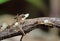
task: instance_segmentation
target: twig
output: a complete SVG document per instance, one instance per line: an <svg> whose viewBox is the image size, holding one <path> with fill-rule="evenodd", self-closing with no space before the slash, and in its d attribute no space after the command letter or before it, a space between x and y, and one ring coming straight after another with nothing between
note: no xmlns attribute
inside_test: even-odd
<svg viewBox="0 0 60 41"><path fill-rule="evenodd" d="M59 27L60 29L60 18L51 18L47 17L44 17L40 18L36 18L30 19L26 19L22 27L23 27L24 32L27 33L31 31L36 28L38 28L35 26L40 25L42 24L40 24L38 24L37 21L40 22L45 21L43 20L47 20L52 21L50 22L54 24L52 25ZM22 35L21 31L20 31L15 28L11 28L13 29L7 29L1 32L0 33L0 40L1 40L15 36L20 35ZM46 24L44 23L43 23L44 26ZM48 26L50 26L49 24Z"/></svg>

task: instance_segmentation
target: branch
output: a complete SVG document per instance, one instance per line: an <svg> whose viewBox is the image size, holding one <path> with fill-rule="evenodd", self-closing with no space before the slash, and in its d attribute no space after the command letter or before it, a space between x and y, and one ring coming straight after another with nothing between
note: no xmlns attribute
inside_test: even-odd
<svg viewBox="0 0 60 41"><path fill-rule="evenodd" d="M30 19L26 19L23 25L23 29L25 33L27 33L31 31L33 31L31 30L38 28L35 26L40 25L42 24L36 24L36 21L40 22L46 20L48 20L52 22L52 24L53 22L55 26L60 28L60 18L51 18L47 17L43 17L41 18L36 18ZM1 40L15 36L20 35L22 35L21 31L17 30L17 28L13 28L11 29L7 29L1 32L0 33L0 40ZM48 26L49 26L49 25L48 24Z"/></svg>

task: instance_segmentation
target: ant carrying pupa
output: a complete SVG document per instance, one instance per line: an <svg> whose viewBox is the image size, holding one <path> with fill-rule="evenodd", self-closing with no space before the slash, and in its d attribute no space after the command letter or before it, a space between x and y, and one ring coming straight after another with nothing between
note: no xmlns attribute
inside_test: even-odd
<svg viewBox="0 0 60 41"><path fill-rule="evenodd" d="M21 15L16 14L18 15L14 18L14 20L13 24L9 25L6 23L1 24L0 29L0 31L3 31L7 29L7 28L10 29L17 27L20 32L21 30L22 36L20 40L21 41L22 41L22 39L25 34L25 33L22 28L22 26L24 22L24 21L29 15L29 13L25 14L21 14Z"/></svg>

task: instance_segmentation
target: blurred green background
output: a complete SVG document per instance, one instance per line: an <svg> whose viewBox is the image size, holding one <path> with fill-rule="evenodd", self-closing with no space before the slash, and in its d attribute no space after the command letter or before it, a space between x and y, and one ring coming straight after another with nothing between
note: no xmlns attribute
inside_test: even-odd
<svg viewBox="0 0 60 41"><path fill-rule="evenodd" d="M0 4L2 4L10 0L0 0Z"/></svg>
<svg viewBox="0 0 60 41"><path fill-rule="evenodd" d="M30 18L39 17L46 17L50 16L51 18L51 16L55 17L59 17L59 5L58 4L59 0L0 0L0 14L7 14L16 15L17 13L21 14L22 13L30 13Z"/></svg>

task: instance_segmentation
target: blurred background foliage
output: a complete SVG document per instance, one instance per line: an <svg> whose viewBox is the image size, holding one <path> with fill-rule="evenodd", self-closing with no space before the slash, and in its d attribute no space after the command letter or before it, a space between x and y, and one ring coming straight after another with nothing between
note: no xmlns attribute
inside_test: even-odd
<svg viewBox="0 0 60 41"><path fill-rule="evenodd" d="M0 0L0 4L2 4L10 0Z"/></svg>
<svg viewBox="0 0 60 41"><path fill-rule="evenodd" d="M21 14L22 13L30 13L31 17L30 15L30 18L36 17L39 17L48 16L49 12L50 6L49 0L0 0L0 14L7 14L16 15L17 13Z"/></svg>
<svg viewBox="0 0 60 41"><path fill-rule="evenodd" d="M30 8L34 15L34 17L35 15L40 17L41 16L42 18L43 16L48 16L48 13L49 13L49 3L48 2L50 2L48 0L25 0L31 4L30 6L31 6ZM31 5L33 5L31 6ZM47 3L47 4L46 3ZM32 6L33 6L33 7ZM33 9L34 8L34 9Z"/></svg>
<svg viewBox="0 0 60 41"><path fill-rule="evenodd" d="M51 18L51 16L55 17L59 17L59 7L58 3L59 5L59 0L0 0L0 14L2 15L3 14L7 14L16 15L18 12L19 14L26 13L30 13L30 18L39 17L46 17L50 16Z"/></svg>

